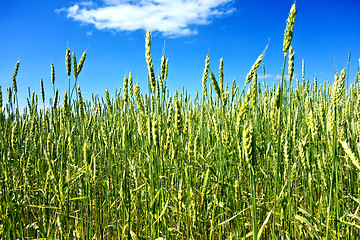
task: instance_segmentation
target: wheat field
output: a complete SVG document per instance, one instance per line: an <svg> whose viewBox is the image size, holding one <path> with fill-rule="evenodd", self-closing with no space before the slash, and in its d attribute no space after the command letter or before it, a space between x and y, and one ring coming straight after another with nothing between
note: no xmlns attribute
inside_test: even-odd
<svg viewBox="0 0 360 240"><path fill-rule="evenodd" d="M360 71L349 88L345 89L346 67L335 74L333 84L327 81L318 84L316 77L312 82L307 78L303 61L302 79L293 79L295 52L291 45L297 8L292 4L284 34L282 78L279 83L269 86L257 80L259 67L265 76L265 66L261 64L266 48L259 56L241 84L224 82L223 63L221 58L218 74L209 70L210 56L206 57L202 81L203 89L192 98L185 90L171 94L167 88L168 60L163 54L159 73L155 73L151 53L151 34L147 32L145 40L145 57L148 68L148 86L134 85L132 74L124 77L123 85L112 97L106 89L104 99L95 94L91 100L83 99L77 80L87 57L85 51L78 62L68 47L66 54L67 89L62 98L54 86L51 106L45 107L46 98L42 79L39 96L33 92L23 112L19 112L16 76L19 69L19 61L15 68L12 85L7 88L7 99L3 99L3 94L0 86L0 239L245 239L356 239L360 237L359 191L360 181ZM51 65L51 81L55 87L55 68Z"/></svg>

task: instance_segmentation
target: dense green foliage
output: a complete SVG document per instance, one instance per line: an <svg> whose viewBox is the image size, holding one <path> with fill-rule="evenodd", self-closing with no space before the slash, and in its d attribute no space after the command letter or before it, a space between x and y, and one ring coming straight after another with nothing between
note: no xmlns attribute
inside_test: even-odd
<svg viewBox="0 0 360 240"><path fill-rule="evenodd" d="M288 72L292 79L294 51L291 46L292 26L287 26L285 34L283 75L279 86L270 87L257 82L257 70L264 54L260 55L248 74L244 88L240 92L234 80L231 86L224 82L223 63L221 59L218 77L209 68L209 57L206 58L202 97L191 98L185 90L170 95L166 87L168 61L163 55L159 76L155 76L150 50L151 38L148 32L146 39L146 57L149 73L149 89L147 94L142 94L138 85L133 86L132 75L125 76L123 87L111 97L106 89L105 100L94 95L92 101L82 99L80 87L76 88L78 77L84 63L86 53L77 64L75 55L66 50L66 67L69 78L69 88L60 102L58 92L55 88L51 107L43 108L34 92L28 100L28 105L20 115L17 105L16 76L19 67L17 63L12 86L8 88L8 101L4 103L0 92L0 239L46 238L57 239L238 239L244 238L263 239L305 239L309 238L354 239L360 235L359 203L360 107L360 73L347 91L345 87L346 70L335 76L334 84L324 83L318 86L316 78L311 85L304 72L302 81L285 81L285 62L289 56ZM288 20L289 25L293 24L296 12L294 4ZM41 100L45 101L43 83L41 79ZM55 72L52 64L52 82L55 83ZM75 85L70 85L71 68Z"/></svg>

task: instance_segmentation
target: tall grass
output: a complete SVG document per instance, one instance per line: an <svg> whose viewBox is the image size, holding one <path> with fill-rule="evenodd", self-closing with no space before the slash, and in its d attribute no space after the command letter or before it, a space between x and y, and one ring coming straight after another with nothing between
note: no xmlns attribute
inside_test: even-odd
<svg viewBox="0 0 360 240"><path fill-rule="evenodd" d="M251 68L241 92L235 81L230 86L225 80L222 58L219 67L219 75L209 70L210 56L206 56L202 97L191 98L185 90L170 95L166 87L168 64L166 56L162 56L160 74L156 77L151 56L151 33L146 34L146 57L149 73L147 94L142 93L138 84L133 87L132 74L124 77L123 87L112 96L105 89L105 99L94 94L91 101L83 99L80 87L76 84L85 59L86 51L78 64L75 55L66 50L66 67L70 86L60 101L58 90L53 87L52 106L38 109L38 96L33 92L27 99L28 105L20 115L17 105L16 74L20 66L17 62L12 85L8 89L8 102L4 101L0 86L0 239L7 239L200 239L321 239L356 239L360 234L359 201L360 109L360 70L350 89L345 89L346 71L342 70L340 76L336 73L334 84L324 82L318 86L316 78L313 83L305 79L305 69L303 61L303 80L291 83L295 54L291 44L296 8L292 5L284 38L284 61L280 86L261 86L257 81L257 70L266 51L260 55ZM286 83L285 68L287 60L290 82ZM51 81L55 83L55 69L51 64ZM45 99L43 83L41 79L41 100Z"/></svg>

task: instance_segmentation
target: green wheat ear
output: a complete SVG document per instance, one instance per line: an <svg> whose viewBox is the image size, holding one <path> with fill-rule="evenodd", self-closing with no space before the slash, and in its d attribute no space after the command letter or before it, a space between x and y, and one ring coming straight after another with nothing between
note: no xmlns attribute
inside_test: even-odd
<svg viewBox="0 0 360 240"><path fill-rule="evenodd" d="M262 63L263 69L263 76L264 78L266 74L265 73L265 65L266 64Z"/></svg>
<svg viewBox="0 0 360 240"><path fill-rule="evenodd" d="M109 93L107 89L105 89L106 105L107 103L108 110L111 115L113 111L113 109L112 104L110 98Z"/></svg>
<svg viewBox="0 0 360 240"><path fill-rule="evenodd" d="M19 61L17 61L14 72L12 79L13 79L13 89L15 94L17 94L17 85L16 78L18 73L19 65L20 64Z"/></svg>
<svg viewBox="0 0 360 240"><path fill-rule="evenodd" d="M141 100L141 95L140 91L139 84L137 83L134 88L135 96L135 98L137 105L141 112L142 113L143 113L144 115L145 111L142 99Z"/></svg>
<svg viewBox="0 0 360 240"><path fill-rule="evenodd" d="M183 127L183 121L181 113L181 105L180 100L179 102L176 98L175 100L175 127L178 133L179 134L180 134Z"/></svg>
<svg viewBox="0 0 360 240"><path fill-rule="evenodd" d="M252 80L251 95L251 102L253 110L254 112L257 102L258 94L258 90L257 86L258 88L257 79L257 74L255 71L255 73Z"/></svg>
<svg viewBox="0 0 360 240"><path fill-rule="evenodd" d="M305 81L305 62L303 58L302 63L302 77L304 83Z"/></svg>
<svg viewBox="0 0 360 240"><path fill-rule="evenodd" d="M223 58L220 59L219 72L219 87L221 92L223 92L224 88L223 87L224 76L223 69L224 62L223 64Z"/></svg>
<svg viewBox="0 0 360 240"><path fill-rule="evenodd" d="M348 156L352 162L358 170L359 172L360 170L360 164L359 160L358 160L346 141L338 140L343 148L345 152Z"/></svg>
<svg viewBox="0 0 360 240"><path fill-rule="evenodd" d="M41 77L40 83L41 91L41 95L43 103L45 103L45 94L43 82L43 80Z"/></svg>
<svg viewBox="0 0 360 240"><path fill-rule="evenodd" d="M64 95L63 104L64 115L67 117L69 117L70 111L70 109L68 95L67 90Z"/></svg>
<svg viewBox="0 0 360 240"><path fill-rule="evenodd" d="M345 80L346 72L345 68L343 69L342 69L340 77L339 76L337 72L335 73L334 78L334 83L331 89L331 96L335 104L339 104L338 103L343 101L345 97Z"/></svg>
<svg viewBox="0 0 360 240"><path fill-rule="evenodd" d="M289 81L291 82L293 77L294 67L294 55L295 53L292 46L290 44L289 53L288 69Z"/></svg>
<svg viewBox="0 0 360 240"><path fill-rule="evenodd" d="M210 76L212 84L216 93L218 98L221 99L222 99L221 92L220 88L219 87L218 83L215 77L215 76L211 70L210 72Z"/></svg>
<svg viewBox="0 0 360 240"><path fill-rule="evenodd" d="M253 129L252 124L247 121L246 121L244 126L243 133L243 148L245 155L245 159L248 164L249 168L252 164L253 166L253 151L252 147L253 135Z"/></svg>
<svg viewBox="0 0 360 240"><path fill-rule="evenodd" d="M207 54L205 62L205 66L202 78L203 95L204 100L207 96L207 81L209 69L210 60L209 58L209 54Z"/></svg>
<svg viewBox="0 0 360 240"><path fill-rule="evenodd" d="M82 97L80 86L78 84L78 88L77 91L78 89L79 104L80 109L80 113L82 117L85 115L85 105L84 101Z"/></svg>
<svg viewBox="0 0 360 240"><path fill-rule="evenodd" d="M126 104L128 101L128 79L126 75L126 73L124 77L123 87L124 95L124 100Z"/></svg>
<svg viewBox="0 0 360 240"><path fill-rule="evenodd" d="M148 31L146 32L145 45L145 55L148 68L148 75L150 86L152 92L155 93L156 82L155 75L153 67L153 63L151 55L151 35L150 31Z"/></svg>
<svg viewBox="0 0 360 240"><path fill-rule="evenodd" d="M71 55L70 48L67 48L66 50L65 59L65 63L67 74L70 78L71 70Z"/></svg>
<svg viewBox="0 0 360 240"><path fill-rule="evenodd" d="M252 66L249 72L246 77L245 85L244 87L251 81L255 73L259 67L263 58L265 54L269 44L267 44L267 45L263 51L258 57Z"/></svg>
<svg viewBox="0 0 360 240"><path fill-rule="evenodd" d="M75 53L74 51L72 54L73 66L73 70L74 78L77 79L78 75L77 73L78 71L77 72L78 66L76 58Z"/></svg>
<svg viewBox="0 0 360 240"><path fill-rule="evenodd" d="M2 86L0 86L0 115L2 112L3 103L2 94L2 89L1 91Z"/></svg>
<svg viewBox="0 0 360 240"><path fill-rule="evenodd" d="M51 80L53 87L53 93L55 96L55 71L53 63L51 63Z"/></svg>
<svg viewBox="0 0 360 240"><path fill-rule="evenodd" d="M283 51L285 54L289 48L290 47L293 36L293 33L296 14L297 13L296 4L294 3L291 8L290 11L287 21L286 25L286 29L284 32Z"/></svg>
<svg viewBox="0 0 360 240"><path fill-rule="evenodd" d="M12 100L12 92L10 84L7 89L8 99L8 103L11 104Z"/></svg>
<svg viewBox="0 0 360 240"><path fill-rule="evenodd" d="M357 84L360 85L360 57L359 59L359 65L357 75Z"/></svg>
<svg viewBox="0 0 360 240"><path fill-rule="evenodd" d="M78 65L77 66L76 76L78 76L82 69L86 58L87 51L84 51L81 57Z"/></svg>
<svg viewBox="0 0 360 240"><path fill-rule="evenodd" d="M51 80L52 84L55 84L55 71L53 63L51 63Z"/></svg>
<svg viewBox="0 0 360 240"><path fill-rule="evenodd" d="M130 98L132 99L134 94L133 85L133 77L131 71L129 74L128 83Z"/></svg>
<svg viewBox="0 0 360 240"><path fill-rule="evenodd" d="M56 109L58 101L58 90L57 88L54 95L53 108Z"/></svg>

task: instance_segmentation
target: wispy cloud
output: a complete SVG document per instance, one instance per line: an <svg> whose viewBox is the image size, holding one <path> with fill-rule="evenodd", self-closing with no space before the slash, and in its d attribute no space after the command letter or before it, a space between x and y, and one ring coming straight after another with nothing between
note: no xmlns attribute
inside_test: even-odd
<svg viewBox="0 0 360 240"><path fill-rule="evenodd" d="M281 79L281 75L280 74L276 74L275 80L276 79L277 80ZM289 75L284 75L285 79L288 80L289 80ZM297 74L293 74L293 80L295 80L297 76Z"/></svg>
<svg viewBox="0 0 360 240"><path fill-rule="evenodd" d="M67 17L85 24L90 24L101 30L106 29L120 31L133 31L141 29L155 31L159 32L166 36L181 36L195 34L197 33L196 26L209 24L213 18L218 18L232 13L236 10L232 5L234 0L140 0L136 1L132 0L102 0L101 6L91 1L80 2L67 8L56 9L56 13L65 12Z"/></svg>
<svg viewBox="0 0 360 240"><path fill-rule="evenodd" d="M258 79L262 79L273 78L274 76L274 74L265 74L265 76L261 74L262 75L258 75Z"/></svg>
<svg viewBox="0 0 360 240"><path fill-rule="evenodd" d="M276 75L275 79L277 80L281 79L281 75L277 74ZM286 76L285 75L285 77L286 77Z"/></svg>

